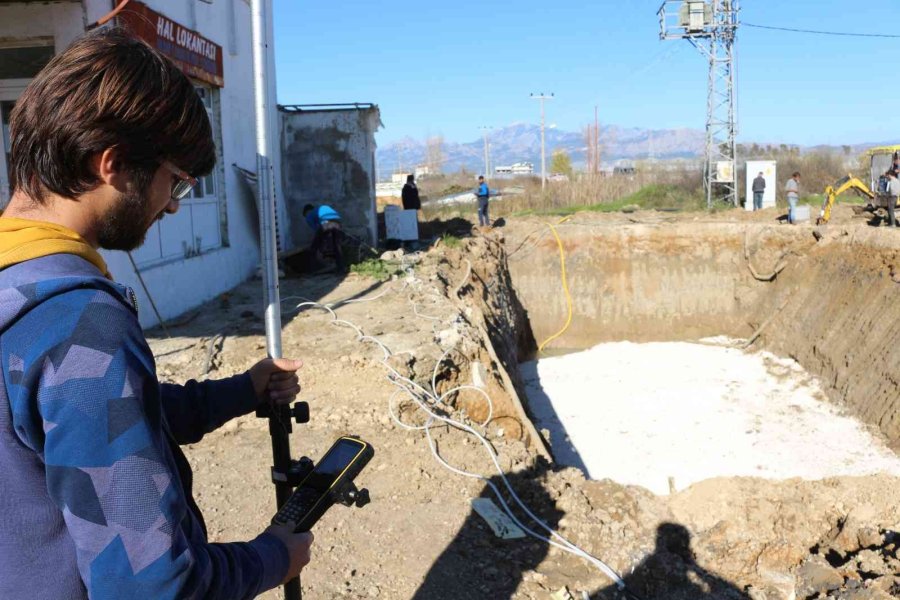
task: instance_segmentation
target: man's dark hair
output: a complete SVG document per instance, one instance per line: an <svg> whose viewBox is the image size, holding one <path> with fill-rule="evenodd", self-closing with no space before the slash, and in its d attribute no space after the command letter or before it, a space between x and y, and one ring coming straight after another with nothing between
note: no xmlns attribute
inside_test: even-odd
<svg viewBox="0 0 900 600"><path fill-rule="evenodd" d="M315 209L314 205L310 204L306 204L303 209L302 212L303 216L305 216L311 211Z"/></svg>
<svg viewBox="0 0 900 600"><path fill-rule="evenodd" d="M407 174L407 183L411 183L414 182L414 176L413 174L409 174L408 176Z"/></svg>
<svg viewBox="0 0 900 600"><path fill-rule="evenodd" d="M484 180L484 176L482 175L481 175L477 178L480 180Z"/></svg>
<svg viewBox="0 0 900 600"><path fill-rule="evenodd" d="M799 171L793 173L792 177L799 177L801 175Z"/></svg>
<svg viewBox="0 0 900 600"><path fill-rule="evenodd" d="M159 52L121 28L105 28L85 34L49 62L27 87L12 112L10 124L11 148L10 164L12 188L41 203L48 192L68 198L74 198L97 187L99 180L92 166L91 158L113 146L121 152L123 168L134 174L137 188L144 190L164 159L194 176L208 175L215 163L215 146L206 109L190 81L172 62Z"/></svg>

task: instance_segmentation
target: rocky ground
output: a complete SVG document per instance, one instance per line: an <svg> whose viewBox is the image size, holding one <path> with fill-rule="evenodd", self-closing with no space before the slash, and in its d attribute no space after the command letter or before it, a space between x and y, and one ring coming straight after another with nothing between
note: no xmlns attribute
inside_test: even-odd
<svg viewBox="0 0 900 600"><path fill-rule="evenodd" d="M471 507L472 498L492 496L488 483L501 483L482 445L458 430L437 426L433 431L438 451L454 466L486 475L489 481L452 474L435 461L423 432L402 429L388 412L396 389L387 379L380 348L356 340L352 329L329 324L327 312L293 309L303 299L337 304L336 314L380 339L393 354L390 364L427 388L437 359L455 347L439 370L439 391L463 383L475 383L496 398L500 414L484 429L515 492L549 525L623 574L633 598L677 600L747 598L754 600L890 598L900 589L897 546L900 541L900 481L884 476L777 482L746 478L708 480L667 498L610 481L586 481L578 469L550 467L516 411L514 365L503 375L504 351L485 340L487 329L496 337L496 315L509 311L508 294L501 234L463 240L458 248L441 245L420 256L399 261L405 273L387 284L353 274L343 279L325 275L283 279L285 356L302 358L303 399L311 404L312 422L295 428L291 437L294 453L318 457L341 434L357 434L375 446L375 457L358 481L370 490L373 503L361 509L333 508L317 526L313 561L302 575L305 598L468 599L625 598L610 580L588 562L535 539L499 539ZM195 492L214 541L248 540L266 526L274 511L274 489L268 477L272 451L266 422L251 415L234 421L186 450L195 471ZM170 338L154 331L151 341L162 380L225 376L245 370L266 353L259 281L250 281L169 327ZM453 398L448 413L475 423L487 416L480 395L469 392ZM399 404L398 413L408 423L424 422L410 404Z"/></svg>

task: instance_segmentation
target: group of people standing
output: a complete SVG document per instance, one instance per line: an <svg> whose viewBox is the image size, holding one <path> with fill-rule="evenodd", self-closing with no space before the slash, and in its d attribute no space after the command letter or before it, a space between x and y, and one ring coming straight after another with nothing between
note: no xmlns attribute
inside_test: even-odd
<svg viewBox="0 0 900 600"><path fill-rule="evenodd" d="M490 191L483 175L478 177L478 185L475 191L478 203L478 214L479 226L484 227L491 227L491 222L489 216L489 203ZM414 175L410 174L402 190L401 195L402 206L406 210L421 210L421 203L418 190L416 185Z"/></svg>

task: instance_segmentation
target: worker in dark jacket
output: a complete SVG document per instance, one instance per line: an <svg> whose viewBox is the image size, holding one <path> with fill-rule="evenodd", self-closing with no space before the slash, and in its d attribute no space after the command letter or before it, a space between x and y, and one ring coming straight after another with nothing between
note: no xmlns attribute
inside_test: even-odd
<svg viewBox="0 0 900 600"><path fill-rule="evenodd" d="M763 198L766 187L766 181L764 177L764 173L760 172L757 177L753 181L752 185L753 199L753 209L754 211L762 209Z"/></svg>
<svg viewBox="0 0 900 600"><path fill-rule="evenodd" d="M311 247L314 257L321 253L330 253L335 262L335 271L340 272L344 271L344 262L341 245L343 234L340 214L333 208L327 204L323 204L317 207L308 203L303 210L303 215L308 225L315 232Z"/></svg>
<svg viewBox="0 0 900 600"><path fill-rule="evenodd" d="M415 179L413 174L407 175L407 180L402 190L402 205L405 210L421 210L421 204L419 196L419 192L415 183Z"/></svg>

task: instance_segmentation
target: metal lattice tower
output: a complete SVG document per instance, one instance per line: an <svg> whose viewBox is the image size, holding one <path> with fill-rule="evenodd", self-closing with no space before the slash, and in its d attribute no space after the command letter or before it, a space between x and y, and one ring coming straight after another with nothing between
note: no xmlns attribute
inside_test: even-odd
<svg viewBox="0 0 900 600"><path fill-rule="evenodd" d="M709 60L708 94L706 132L706 151L704 171L704 184L709 208L717 199L737 206L738 200L736 157L736 37L739 21L739 0L665 0L659 10L660 28L660 38L664 40L686 39Z"/></svg>

